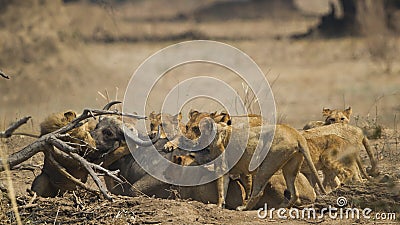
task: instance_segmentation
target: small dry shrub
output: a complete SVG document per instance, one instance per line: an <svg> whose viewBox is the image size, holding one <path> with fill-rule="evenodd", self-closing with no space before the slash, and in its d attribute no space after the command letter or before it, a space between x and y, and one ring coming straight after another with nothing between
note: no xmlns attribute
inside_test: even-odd
<svg viewBox="0 0 400 225"><path fill-rule="evenodd" d="M370 58L375 65L386 74L392 74L393 65L396 59L397 52L396 38L389 35L378 34L380 35L375 35L367 37L366 42L367 48Z"/></svg>

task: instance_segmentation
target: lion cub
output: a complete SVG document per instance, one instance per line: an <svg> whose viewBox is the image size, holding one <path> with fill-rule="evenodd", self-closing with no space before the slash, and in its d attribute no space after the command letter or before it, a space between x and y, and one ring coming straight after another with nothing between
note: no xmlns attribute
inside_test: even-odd
<svg viewBox="0 0 400 225"><path fill-rule="evenodd" d="M348 108L342 111L337 109L333 110L325 108L323 108L322 113L323 117L325 117L325 121L311 121L304 126L302 130L307 130L313 128L325 125L327 125L335 123L341 123L348 124L350 121L350 117L352 113L352 111L351 107Z"/></svg>
<svg viewBox="0 0 400 225"><path fill-rule="evenodd" d="M53 157L58 163L66 169L66 171L76 178L81 180L82 182L86 182L88 174L86 170L81 167L75 160L67 160L55 154L45 151L45 156L44 163L41 174L35 178L32 184L31 190L35 191L39 196L46 197L55 197L57 194L62 193L68 190L74 190L77 186L58 171L57 167L53 165L49 159L49 157ZM83 144L83 142L88 145L84 147L80 147L79 152L80 156L91 157L97 152L93 151L96 143L84 125L67 132L70 136L63 139L63 141L74 143ZM40 124L41 132L41 136L56 131L74 120L77 116L74 111L69 110L69 111L59 113L55 113L49 116ZM61 150L54 149L55 152Z"/></svg>
<svg viewBox="0 0 400 225"><path fill-rule="evenodd" d="M304 159L311 168L320 188L324 191L322 184L319 180L316 170L310 155L306 140L294 129L285 125L278 125L275 127L266 125L262 126L249 126L246 134L247 129L240 126L229 125L228 123L216 121L216 116L207 119L201 122L196 116L192 116L194 123L187 127L188 132L193 131L195 138L185 139L181 139L181 144L196 147L200 144L208 142L212 134L213 121L215 122L216 130L216 135L207 148L209 149L210 158L213 159L220 155L225 156L225 147L229 144L233 147L232 151L228 151L228 158L245 150L238 161L228 173L235 177L254 177L244 186L251 186L245 189L251 191L249 199L245 205L238 207L239 210L245 210L252 209L263 195L267 183L274 173L282 169L289 190L291 194L290 201L285 206L293 206L299 200L299 195L294 183ZM271 148L259 167L253 171L249 171L250 162L259 142L261 138L260 148L266 148L268 144L272 142ZM217 179L217 186L219 194L218 206L222 206L225 202L225 195L228 185L229 178L225 175ZM222 169L227 166L223 157L218 164L216 169ZM243 140L244 135L248 135L248 141ZM228 118L229 114L224 116ZM275 133L272 132L274 127Z"/></svg>

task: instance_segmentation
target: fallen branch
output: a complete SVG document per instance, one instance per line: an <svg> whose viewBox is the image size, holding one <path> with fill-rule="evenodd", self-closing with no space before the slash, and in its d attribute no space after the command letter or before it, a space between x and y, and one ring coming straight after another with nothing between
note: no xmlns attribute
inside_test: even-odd
<svg viewBox="0 0 400 225"><path fill-rule="evenodd" d="M96 164L89 162L83 157L78 154L79 150L75 148L60 139L67 137L68 136L67 132L84 124L90 119L97 116L106 115L114 115L130 117L140 119L144 119L147 117L115 111L85 109L81 115L63 127L53 132L42 136L32 143L17 152L12 154L4 161L6 159L0 159L0 171L4 170L6 165L11 168L25 161L40 152L46 153L51 164L64 176L69 180L78 186L95 194L99 194L99 192L87 186L69 173L66 170L62 165L81 165L93 179L100 191L106 199L111 200L112 198L107 192L107 190L94 170L101 171L105 175L114 179L120 183L124 182L115 175L119 172L117 171L110 171ZM6 131L1 133L1 137L10 137L17 128L28 121L30 117L26 117L11 125Z"/></svg>
<svg viewBox="0 0 400 225"><path fill-rule="evenodd" d="M141 119L145 119L146 117L127 113L123 113L115 111L99 110L95 110L85 109L81 115L75 119L65 126L51 133L44 135L37 140L31 144L25 147L21 150L17 152L10 155L7 159L7 164L12 168L17 165L25 161L33 156L38 153L42 151L47 143L57 144L59 147L67 149L71 152L79 152L72 147L65 144L65 146L62 146L64 142L58 142L55 140L59 140L57 135L64 134L69 131L85 124L84 120L91 118L94 116L107 115L115 115L131 117ZM12 125L4 132L2 132L0 137L9 137L12 132L16 130L20 126L25 123L31 117L25 117ZM0 171L4 171L3 160L4 159L0 159Z"/></svg>
<svg viewBox="0 0 400 225"><path fill-rule="evenodd" d="M118 177L115 175L119 174L120 171L118 170L114 171L110 171L106 169L99 165L92 163L89 162L89 165L95 169L100 171L105 173L103 174L105 175L112 178L118 182L120 183L124 183L124 181L123 181Z"/></svg>
<svg viewBox="0 0 400 225"><path fill-rule="evenodd" d="M24 124L32 117L29 116L27 116L23 118L14 123L3 132L0 132L0 138L7 138L11 137L15 130L17 129Z"/></svg>
<svg viewBox="0 0 400 225"><path fill-rule="evenodd" d="M107 200L112 200L112 197L107 193L107 189L106 189L101 181L93 169L86 160L82 157L75 153L70 153L71 156L75 159L80 162L83 167L88 171L93 180L96 184L104 196Z"/></svg>
<svg viewBox="0 0 400 225"><path fill-rule="evenodd" d="M116 111L101 110L91 109L85 109L81 115L75 119L65 126L49 134L63 134L73 129L81 126L87 122L87 121L84 120L98 116L105 115L113 115L124 116L139 119L146 119L146 117L128 113L124 113Z"/></svg>

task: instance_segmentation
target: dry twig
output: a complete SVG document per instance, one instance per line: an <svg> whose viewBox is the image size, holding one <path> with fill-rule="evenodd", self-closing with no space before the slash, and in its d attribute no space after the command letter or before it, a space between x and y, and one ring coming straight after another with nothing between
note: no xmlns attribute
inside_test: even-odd
<svg viewBox="0 0 400 225"><path fill-rule="evenodd" d="M2 132L0 132L0 138L7 138L11 137L16 129L17 129L24 124L32 117L29 116L27 116L23 118L14 123L4 131Z"/></svg>

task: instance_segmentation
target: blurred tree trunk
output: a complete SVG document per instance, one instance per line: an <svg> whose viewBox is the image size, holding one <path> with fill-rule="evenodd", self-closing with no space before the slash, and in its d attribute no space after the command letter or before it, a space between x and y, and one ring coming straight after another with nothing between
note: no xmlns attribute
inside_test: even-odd
<svg viewBox="0 0 400 225"><path fill-rule="evenodd" d="M324 15L320 18L320 22L315 28L311 28L306 34L298 35L298 37L304 37L314 35L330 37L334 37L348 35L358 35L367 36L374 33L385 34L391 31L398 32L400 31L396 28L399 27L398 15L400 11L400 0L338 0L338 3L342 11L341 16L331 1L330 6L330 10L328 14Z"/></svg>

